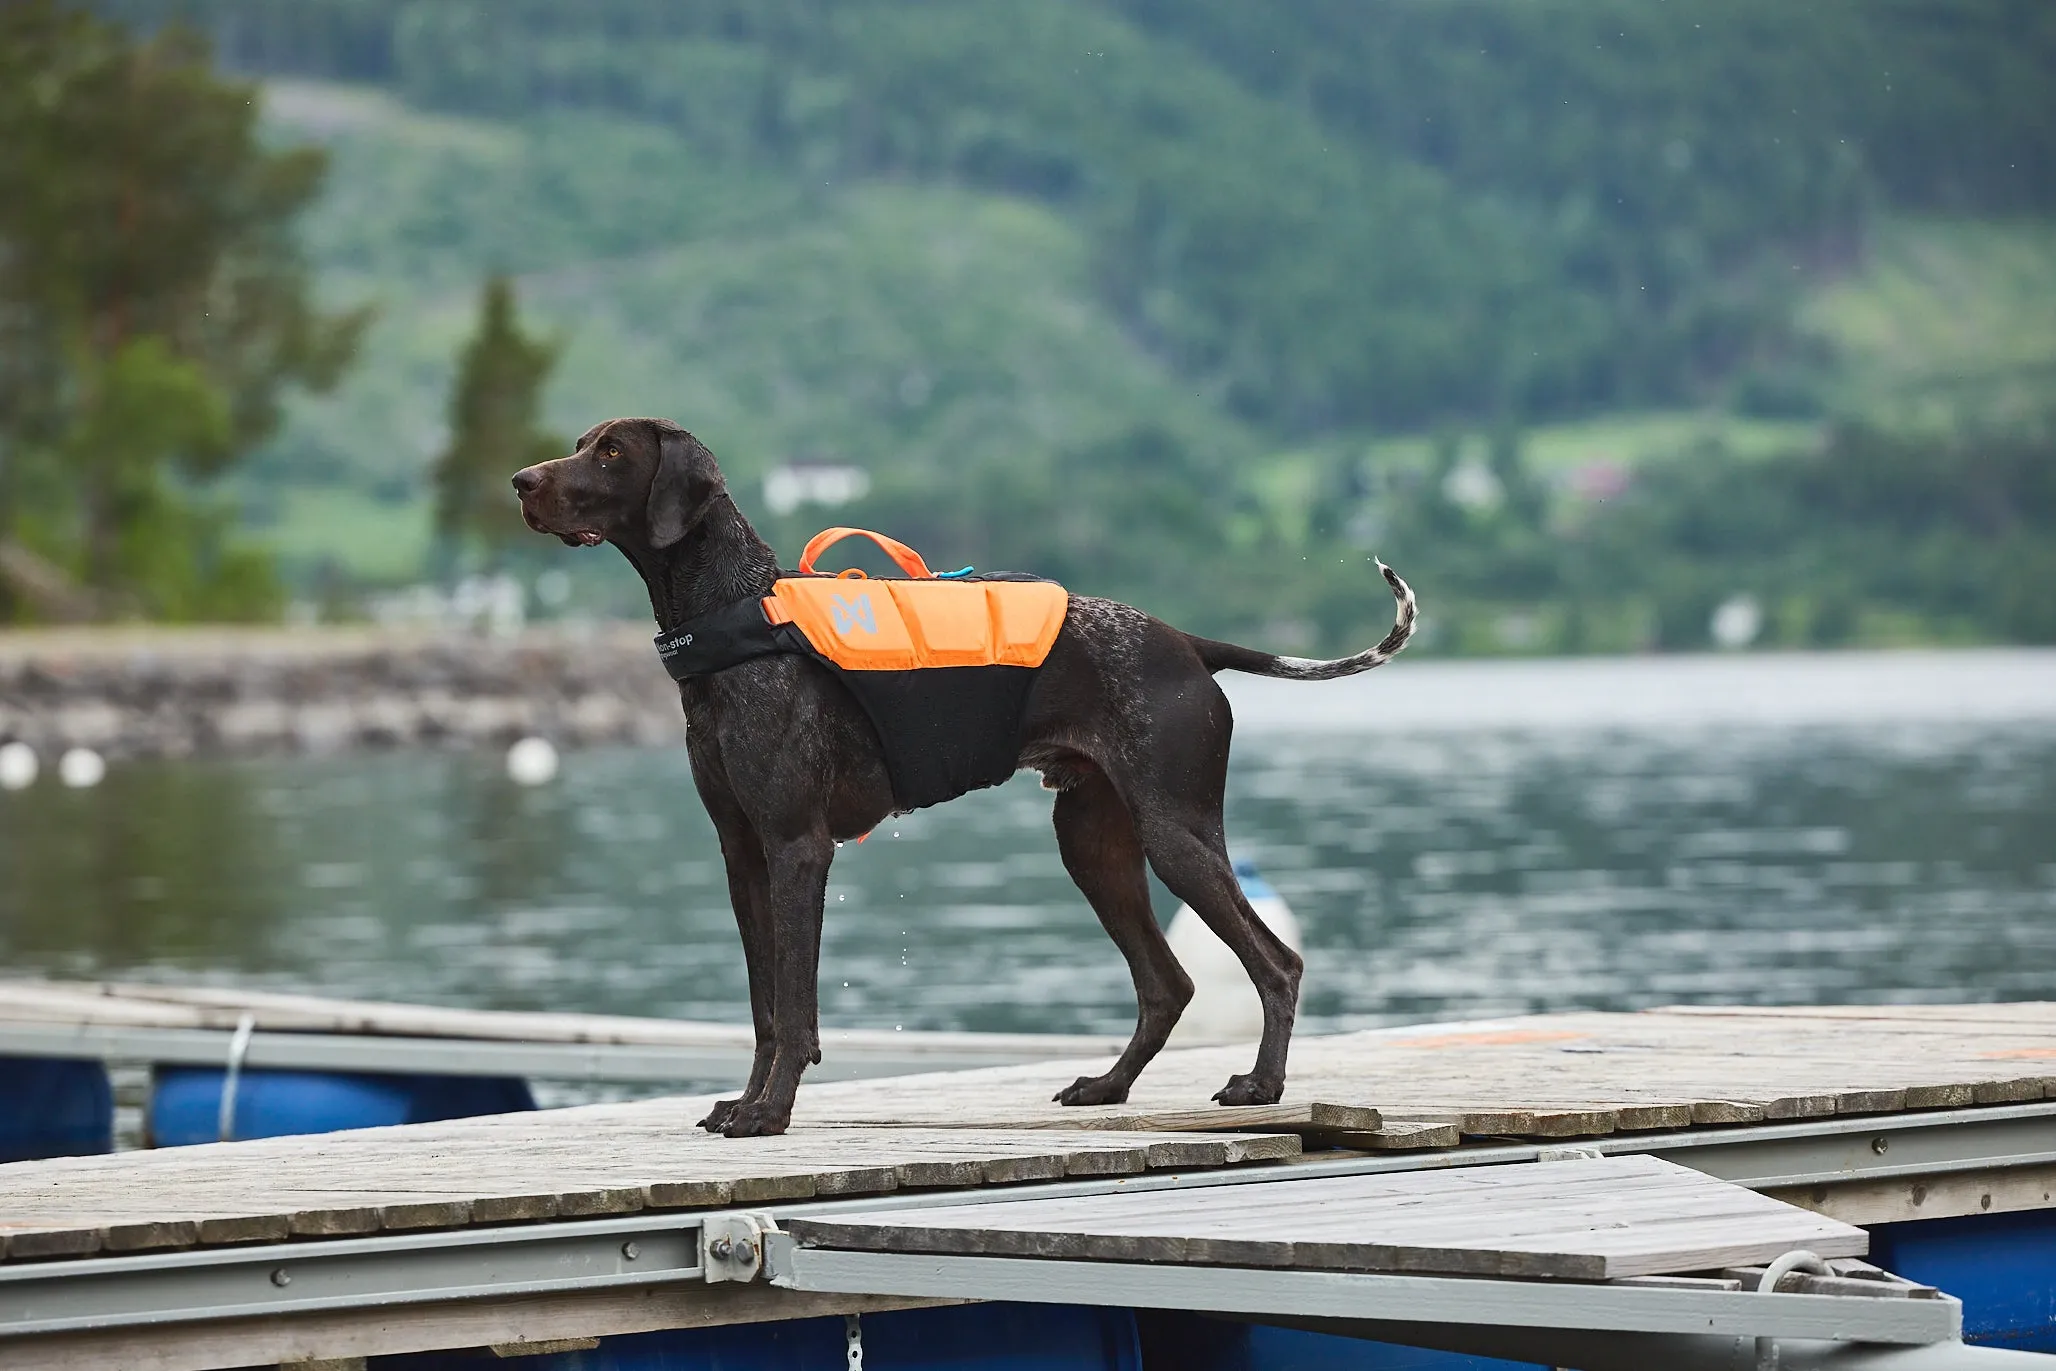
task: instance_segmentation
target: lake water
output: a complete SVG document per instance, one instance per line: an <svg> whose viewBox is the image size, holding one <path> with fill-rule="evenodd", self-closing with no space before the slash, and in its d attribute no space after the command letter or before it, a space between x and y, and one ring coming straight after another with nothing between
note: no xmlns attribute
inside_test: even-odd
<svg viewBox="0 0 2056 1371"><path fill-rule="evenodd" d="M1309 953L1302 1023L1311 1030L1532 1011L1673 1003L2056 998L2056 652L1506 663L1405 662L1354 681L1312 686L1227 678L1240 720L1228 799L1230 840L1260 865L1302 920ZM552 785L528 790L508 782L497 757L419 754L123 765L95 790L0 793L0 954L11 973L238 984L459 1005L747 1020L742 963L714 838L692 788L682 750L576 752ZM824 1020L838 1026L1126 1032L1134 1007L1122 962L1061 870L1048 824L1049 796L1028 778L893 822L840 852L831 879L822 971Z"/></svg>

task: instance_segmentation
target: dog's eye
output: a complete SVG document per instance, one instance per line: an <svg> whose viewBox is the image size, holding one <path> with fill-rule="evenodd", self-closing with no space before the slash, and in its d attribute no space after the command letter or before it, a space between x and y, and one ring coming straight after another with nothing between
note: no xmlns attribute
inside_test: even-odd
<svg viewBox="0 0 2056 1371"><path fill-rule="evenodd" d="M606 456L610 458L616 458L620 455L618 447L611 446L606 449Z"/></svg>

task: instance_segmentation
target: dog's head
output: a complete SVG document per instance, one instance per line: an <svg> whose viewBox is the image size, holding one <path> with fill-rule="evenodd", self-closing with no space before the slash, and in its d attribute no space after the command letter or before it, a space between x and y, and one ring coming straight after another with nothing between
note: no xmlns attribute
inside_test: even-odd
<svg viewBox="0 0 2056 1371"><path fill-rule="evenodd" d="M634 547L663 549L681 540L725 485L712 453L689 433L667 419L617 418L596 425L580 438L572 455L525 468L512 477L527 524L536 531L553 534L571 546L596 546L609 541Z"/></svg>

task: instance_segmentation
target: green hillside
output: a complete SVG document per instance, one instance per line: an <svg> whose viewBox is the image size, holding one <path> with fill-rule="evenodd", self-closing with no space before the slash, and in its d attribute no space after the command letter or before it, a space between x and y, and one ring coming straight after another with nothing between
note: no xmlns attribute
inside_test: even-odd
<svg viewBox="0 0 2056 1371"><path fill-rule="evenodd" d="M1862 264L1812 292L1798 310L1799 327L1824 341L1839 365L1842 403L1846 409L1916 426L1946 425L1967 416L2021 417L2045 412L2056 393L2056 223L2031 219L1983 221L1916 219L1880 223Z"/></svg>
<svg viewBox="0 0 2056 1371"><path fill-rule="evenodd" d="M1723 561L1702 557L1667 591L1656 546L1599 569L1609 491L1633 468L1780 472L1821 452L1870 451L1857 430L1930 434L2037 434L2056 403L2056 109L2042 94L2056 68L2056 11L2028 0L1695 0L1286 0L995 0L975 7L915 0L597 0L574 7L537 0L113 0L99 8L145 27L182 17L213 33L227 64L265 79L267 137L328 150L327 183L302 228L325 297L379 310L354 369L333 394L291 400L288 424L231 478L238 500L295 581L396 582L424 564L428 459L442 444L447 388L487 272L513 273L526 317L564 347L544 408L565 435L615 412L675 415L716 448L748 503L779 462L844 461L872 472L873 493L843 516L885 523L949 563L1032 565L1204 628L1329 647L1377 628L1363 573L1371 550L1439 576L1440 644L1468 649L1685 645ZM582 602L635 609L625 572L579 559ZM788 554L825 510L765 521ZM1972 610L1959 637L2023 632ZM1859 576L1844 600L1897 594ZM1202 565L1232 590L1194 590ZM1790 642L1847 638L1796 628Z"/></svg>
<svg viewBox="0 0 2056 1371"><path fill-rule="evenodd" d="M567 435L613 413L682 416L717 450L747 501L766 467L788 459L891 462L893 484L950 482L1102 443L1146 422L1212 463L1263 449L1261 439L1135 341L1093 295L1085 241L1074 225L1036 201L940 186L872 182L800 196L789 184L699 169L676 140L650 125L595 116L552 117L517 125L412 114L392 98L360 88L281 81L269 90L269 122L280 139L318 139L334 153L329 186L309 240L325 286L341 301L374 303L380 311L359 366L334 394L298 401L285 434L244 476L259 513L274 515L274 543L294 562L330 558L367 575L393 574L407 564L396 548L425 539L423 465L438 443L455 354L472 321L480 266L518 270L525 309L566 347L548 396L548 418ZM307 487L345 490L333 528L324 529ZM393 507L391 527L370 537L358 509L366 496ZM976 556L977 546L934 550L943 558ZM452 187L476 204L451 205Z"/></svg>

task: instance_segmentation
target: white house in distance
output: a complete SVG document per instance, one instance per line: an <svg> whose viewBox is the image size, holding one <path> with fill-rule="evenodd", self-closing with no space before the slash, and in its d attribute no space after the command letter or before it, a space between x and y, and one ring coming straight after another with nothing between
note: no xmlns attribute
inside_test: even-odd
<svg viewBox="0 0 2056 1371"><path fill-rule="evenodd" d="M794 461L774 467L764 477L764 495L767 506L776 516L789 514L806 505L840 506L859 499L869 491L871 482L868 472L855 466L818 462Z"/></svg>

